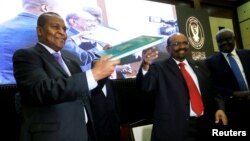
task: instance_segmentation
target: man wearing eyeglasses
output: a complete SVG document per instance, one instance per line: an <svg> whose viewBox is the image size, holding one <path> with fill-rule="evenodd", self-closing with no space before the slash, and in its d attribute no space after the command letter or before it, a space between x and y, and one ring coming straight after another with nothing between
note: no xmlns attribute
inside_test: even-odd
<svg viewBox="0 0 250 141"><path fill-rule="evenodd" d="M216 123L222 122L223 126L227 124L227 118L224 112L224 106L219 96L212 85L209 73L203 63L185 59L189 51L189 45L187 37L183 34L179 33L175 33L168 38L166 48L170 55L170 58L153 62L158 56L158 52L152 48L144 51L142 65L137 76L137 85L144 91L154 93L155 99L155 103L153 127L151 141L200 141L207 137L211 137L211 130ZM218 97L218 101L214 100Z"/></svg>
<svg viewBox="0 0 250 141"><path fill-rule="evenodd" d="M245 112L249 112L250 106L250 90L249 92L250 84L250 50L240 50L236 48L235 44L235 36L234 32L230 29L225 28L218 31L216 35L216 39L219 51L219 53L212 55L207 59L206 58L206 63L211 72L214 82L218 90L223 97L225 102L225 107L226 105L225 111L228 116L228 124L232 129L239 130L250 130L250 116ZM236 65L233 65L231 61L230 62L230 57L236 61ZM238 67L239 73L235 72L234 66Z"/></svg>

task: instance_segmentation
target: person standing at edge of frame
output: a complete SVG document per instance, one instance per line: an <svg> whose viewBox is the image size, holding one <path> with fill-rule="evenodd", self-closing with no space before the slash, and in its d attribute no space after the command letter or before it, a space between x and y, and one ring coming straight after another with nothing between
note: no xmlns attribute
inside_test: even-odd
<svg viewBox="0 0 250 141"><path fill-rule="evenodd" d="M250 115L245 113L250 110L250 93L249 89L250 79L250 50L238 49L236 47L235 33L230 29L226 28L219 30L216 34L216 39L219 51L219 52L215 54L208 57L205 61L207 66L211 72L212 79L215 85L222 96L225 102L225 111L228 117L228 122L229 127L235 130L246 131L250 131ZM236 60L236 65L233 64Z"/></svg>

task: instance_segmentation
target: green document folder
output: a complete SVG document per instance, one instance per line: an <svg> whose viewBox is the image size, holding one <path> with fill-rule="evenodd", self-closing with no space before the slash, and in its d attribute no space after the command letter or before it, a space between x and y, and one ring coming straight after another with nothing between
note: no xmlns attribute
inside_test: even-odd
<svg viewBox="0 0 250 141"><path fill-rule="evenodd" d="M135 53L146 49L154 46L163 42L163 37L149 36L142 35L142 36L137 37L133 39L126 41L120 44L116 45L111 48L97 52L95 53L99 56L110 55L111 53L112 57L110 60L122 59L120 58L122 58Z"/></svg>

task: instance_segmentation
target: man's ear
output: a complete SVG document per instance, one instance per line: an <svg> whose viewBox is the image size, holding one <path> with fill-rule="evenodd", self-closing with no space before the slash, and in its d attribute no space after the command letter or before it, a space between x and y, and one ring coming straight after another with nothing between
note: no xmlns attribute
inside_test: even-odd
<svg viewBox="0 0 250 141"><path fill-rule="evenodd" d="M42 5L41 6L41 10L43 13L48 12L49 8L48 10L48 5L44 4Z"/></svg>
<svg viewBox="0 0 250 141"><path fill-rule="evenodd" d="M37 34L39 37L42 36L42 31L41 27L37 26L39 27L36 28Z"/></svg>

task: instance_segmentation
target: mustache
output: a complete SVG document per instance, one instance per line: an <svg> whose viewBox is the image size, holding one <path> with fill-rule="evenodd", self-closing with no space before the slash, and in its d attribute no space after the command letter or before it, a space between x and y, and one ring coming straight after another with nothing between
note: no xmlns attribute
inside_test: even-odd
<svg viewBox="0 0 250 141"><path fill-rule="evenodd" d="M183 48L175 50L176 52L185 51L187 52L189 50L186 48Z"/></svg>
<svg viewBox="0 0 250 141"><path fill-rule="evenodd" d="M60 35L59 35L54 36L58 39L62 39L62 40L66 41L67 37Z"/></svg>

